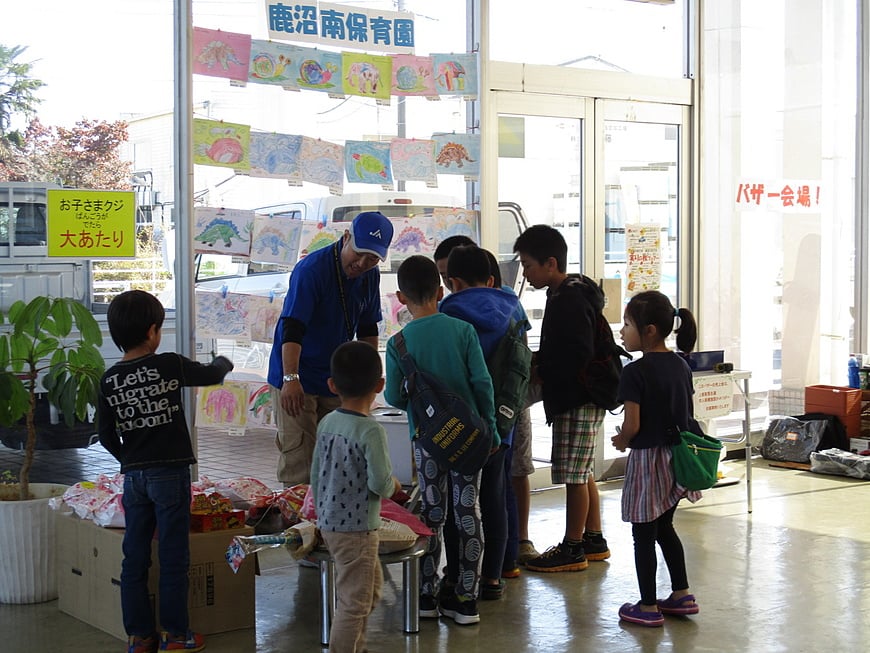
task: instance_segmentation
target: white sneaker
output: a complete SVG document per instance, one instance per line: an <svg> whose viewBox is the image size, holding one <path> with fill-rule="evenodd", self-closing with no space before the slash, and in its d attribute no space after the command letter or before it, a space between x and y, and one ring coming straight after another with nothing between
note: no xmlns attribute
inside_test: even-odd
<svg viewBox="0 0 870 653"><path fill-rule="evenodd" d="M524 564L530 560L540 557L541 554L535 548L532 541L528 540L522 540L519 542L517 562L520 564Z"/></svg>

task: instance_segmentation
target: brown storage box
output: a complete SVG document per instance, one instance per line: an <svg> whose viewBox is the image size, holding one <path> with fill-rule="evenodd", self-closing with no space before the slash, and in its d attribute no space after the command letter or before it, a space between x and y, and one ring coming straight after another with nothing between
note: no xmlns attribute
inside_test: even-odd
<svg viewBox="0 0 870 653"><path fill-rule="evenodd" d="M845 387L822 385L813 385L805 387L805 413L823 413L838 416L846 429L848 437L859 437L861 430L861 408L862 390Z"/></svg>
<svg viewBox="0 0 870 653"><path fill-rule="evenodd" d="M122 640L126 640L121 611L120 593L123 529L101 528L91 521L58 514L57 519L57 544L59 609ZM255 529L246 527L238 529L190 534L189 615L191 629L208 634L253 627L255 623L254 561L243 565L235 575L225 560L226 549L235 535L253 535ZM152 547L152 565L149 575L149 588L157 616L159 620L159 597L157 593L159 574L156 540Z"/></svg>

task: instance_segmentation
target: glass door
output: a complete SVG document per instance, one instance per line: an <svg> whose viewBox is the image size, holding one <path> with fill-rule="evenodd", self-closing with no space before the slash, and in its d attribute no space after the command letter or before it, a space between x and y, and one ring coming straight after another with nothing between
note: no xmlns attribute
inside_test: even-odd
<svg viewBox="0 0 870 653"><path fill-rule="evenodd" d="M687 140L684 133L685 108L674 105L598 100L596 106L596 216L603 216L603 252L596 252L604 263L604 278L621 278L624 300L645 289L657 289L668 295L674 304L686 305L678 296L679 263L689 257L680 255L685 248L682 218L688 184L682 180L682 162Z"/></svg>
<svg viewBox="0 0 870 653"><path fill-rule="evenodd" d="M688 185L682 178L686 144L683 127L688 118L684 106L522 93L498 92L493 94L498 127L497 194L499 205L499 252L509 251L517 219L531 224L548 224L561 231L568 244L568 273L582 273L599 280L608 279L609 318L616 333L621 327L622 307L630 295L645 287L662 289L675 303L687 304L678 300L678 281L688 268L688 255L680 253L688 246L683 221ZM520 297L533 326L528 338L534 351L538 346L547 292L524 285ZM549 462L551 442L540 403L533 408L533 457ZM609 445L609 440L605 436L596 446L596 476L605 478L618 455ZM612 433L622 416L606 415L603 434ZM638 238L639 232L653 234L645 239Z"/></svg>

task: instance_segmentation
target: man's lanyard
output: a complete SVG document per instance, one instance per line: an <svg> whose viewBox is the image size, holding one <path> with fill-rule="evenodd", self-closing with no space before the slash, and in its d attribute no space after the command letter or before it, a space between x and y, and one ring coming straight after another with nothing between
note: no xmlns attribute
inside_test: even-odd
<svg viewBox="0 0 870 653"><path fill-rule="evenodd" d="M347 308L339 254L339 247L342 243L341 239L334 245L333 250L336 274L342 308L345 321L346 329L349 341L353 339L353 332Z"/></svg>

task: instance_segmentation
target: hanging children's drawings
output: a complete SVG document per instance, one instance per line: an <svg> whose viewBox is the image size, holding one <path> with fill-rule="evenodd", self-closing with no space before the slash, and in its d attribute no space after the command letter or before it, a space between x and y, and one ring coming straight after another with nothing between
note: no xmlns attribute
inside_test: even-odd
<svg viewBox="0 0 870 653"><path fill-rule="evenodd" d="M196 318L196 335L203 338L224 338L244 340L250 339L250 323L247 318L248 314L248 303L251 296L233 293L224 293L217 291L203 291L197 290L195 294Z"/></svg>
<svg viewBox="0 0 870 653"><path fill-rule="evenodd" d="M254 295L248 296L248 300L246 305L247 311L246 319L249 325L250 339L255 342L273 343L275 328L279 319L286 288L282 291L271 296L264 296Z"/></svg>
<svg viewBox="0 0 870 653"><path fill-rule="evenodd" d="M347 140L345 144L345 172L348 182L380 184L392 184L393 179L390 162L390 143L370 141Z"/></svg>
<svg viewBox="0 0 870 653"><path fill-rule="evenodd" d="M248 388L247 415L247 427L258 427L275 426L275 421L274 410L271 395L270 387L268 383L259 384L249 383Z"/></svg>
<svg viewBox="0 0 870 653"><path fill-rule="evenodd" d="M436 95L433 71L433 58L429 57L400 54L393 56L391 92L397 96L432 96Z"/></svg>
<svg viewBox="0 0 870 653"><path fill-rule="evenodd" d="M334 194L341 194L344 180L344 147L333 143L305 136L303 140L300 152L300 170L303 181L324 185Z"/></svg>
<svg viewBox="0 0 870 653"><path fill-rule="evenodd" d="M193 27L193 54L192 73L197 74L226 78L237 81L244 82L248 79L248 70L252 39L250 35Z"/></svg>
<svg viewBox="0 0 870 653"><path fill-rule="evenodd" d="M449 208L437 207L433 211L434 236L439 243L452 236L466 236L479 243L478 226L479 211L459 208Z"/></svg>
<svg viewBox="0 0 870 653"><path fill-rule="evenodd" d="M251 45L248 81L255 83L277 85L286 88L298 90L294 66L299 60L301 48L292 45L256 39L252 39Z"/></svg>
<svg viewBox="0 0 870 653"><path fill-rule="evenodd" d="M250 247L250 233L253 227L254 212L249 210L215 208L209 207L196 207L194 213L193 237L195 253L214 253L241 256L248 256Z"/></svg>
<svg viewBox="0 0 870 653"><path fill-rule="evenodd" d="M436 90L439 95L462 96L473 100L478 94L478 53L460 54L432 54Z"/></svg>
<svg viewBox="0 0 870 653"><path fill-rule="evenodd" d="M661 225L655 223L625 224L627 261L626 266L626 289L629 296L648 290L655 290L661 287Z"/></svg>
<svg viewBox="0 0 870 653"><path fill-rule="evenodd" d="M328 225L324 226L319 223L307 221L303 223L300 241L299 260L321 248L327 247L334 243L343 236L346 226L342 226Z"/></svg>
<svg viewBox="0 0 870 653"><path fill-rule="evenodd" d="M341 52L342 70L342 89L345 94L389 100L390 95L390 86L392 58L384 55L371 55L348 52Z"/></svg>
<svg viewBox="0 0 870 653"><path fill-rule="evenodd" d="M391 219L394 229L394 236L389 249L390 260L394 262L401 261L414 254L433 255L437 244L433 235L433 222L431 218L417 217L413 218Z"/></svg>
<svg viewBox="0 0 870 653"><path fill-rule="evenodd" d="M431 140L404 139L395 138L390 140L390 159L394 179L410 181L422 181L434 184L437 180L435 162L435 142Z"/></svg>
<svg viewBox="0 0 870 653"><path fill-rule="evenodd" d="M301 181L300 164L300 153L303 137L299 135L253 132L250 136L250 176L257 177L287 179L293 181Z"/></svg>
<svg viewBox="0 0 870 653"><path fill-rule="evenodd" d="M342 54L324 51L313 48L299 47L298 64L294 64L294 71L296 75L296 82L300 88L326 92L335 92L342 89L342 83L339 77L342 63Z"/></svg>
<svg viewBox="0 0 870 653"><path fill-rule="evenodd" d="M225 381L222 385L202 387L198 389L198 395L196 421L197 426L245 426L246 422L248 399L248 383L233 381Z"/></svg>
<svg viewBox="0 0 870 653"><path fill-rule="evenodd" d="M399 301L395 292L386 293L381 295L381 305L383 321L379 330L379 338L385 343L393 335L402 329L412 318L406 306Z"/></svg>
<svg viewBox="0 0 870 653"><path fill-rule="evenodd" d="M265 215L256 215L253 222L250 255L252 261L290 266L294 265L297 261L302 227L302 221L281 216L277 217L272 217Z"/></svg>
<svg viewBox="0 0 870 653"><path fill-rule="evenodd" d="M440 174L459 174L468 177L478 177L480 172L480 136L476 134L437 134L432 137L436 144L435 151L436 171Z"/></svg>
<svg viewBox="0 0 870 653"><path fill-rule="evenodd" d="M226 167L246 172L250 169L249 153L250 145L250 127L247 125L193 118L193 164Z"/></svg>

